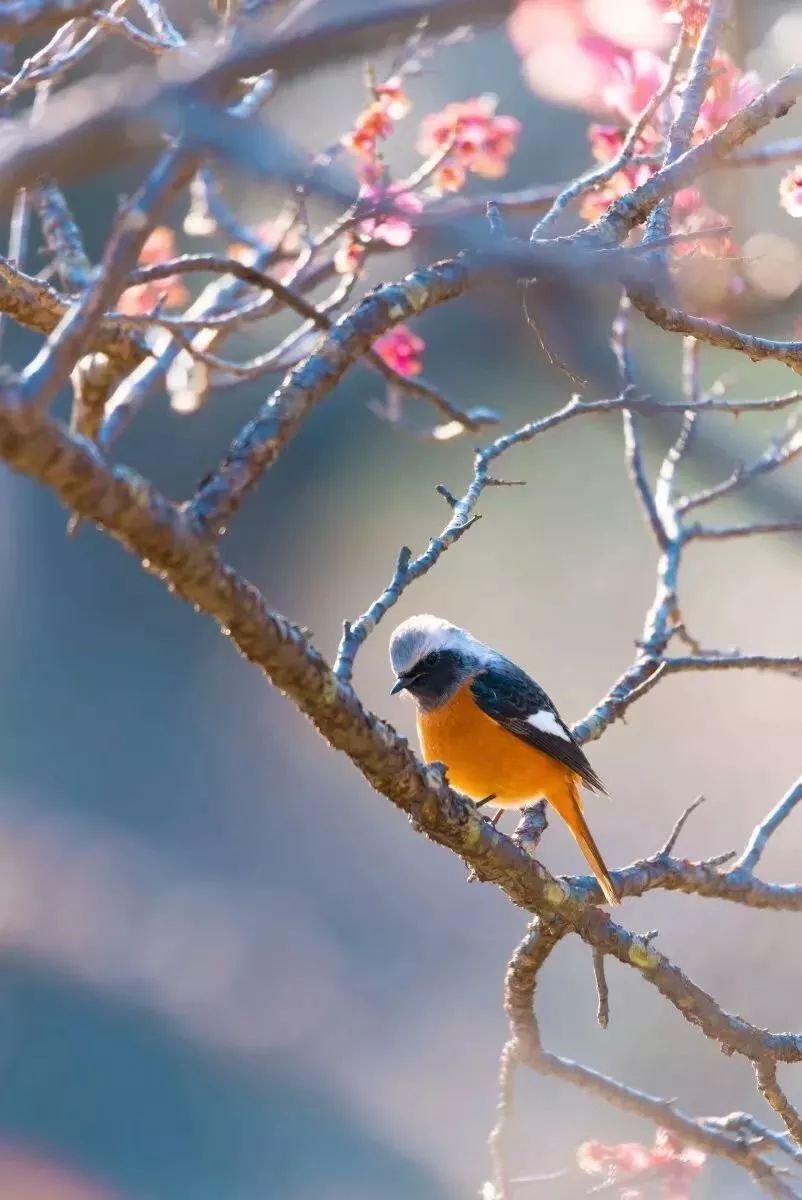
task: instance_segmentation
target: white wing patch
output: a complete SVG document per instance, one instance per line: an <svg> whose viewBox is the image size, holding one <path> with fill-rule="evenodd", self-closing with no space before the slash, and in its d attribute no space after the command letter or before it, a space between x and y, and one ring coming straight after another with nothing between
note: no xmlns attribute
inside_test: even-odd
<svg viewBox="0 0 802 1200"><path fill-rule="evenodd" d="M570 741L570 736L563 727L553 712L543 709L529 715L526 719L528 724L545 733Z"/></svg>

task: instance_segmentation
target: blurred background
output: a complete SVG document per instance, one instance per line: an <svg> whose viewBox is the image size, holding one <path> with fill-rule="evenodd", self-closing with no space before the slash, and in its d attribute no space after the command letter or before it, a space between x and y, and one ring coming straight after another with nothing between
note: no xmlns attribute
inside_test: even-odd
<svg viewBox="0 0 802 1200"><path fill-rule="evenodd" d="M504 966L527 921L494 887L467 884L464 864L417 835L218 634L94 529L64 538L65 513L35 484L0 473L4 717L0 730L0 1189L3 1200L440 1200L473 1195L490 1173L485 1139L494 1119ZM412 707L390 696L386 640L396 620L427 610L464 625L530 669L572 720L583 716L631 659L654 588L655 553L623 469L620 422L613 416L565 426L506 457L501 471L527 485L485 494L480 524L411 590L358 656L355 683L367 704L413 738ZM473 436L438 444L376 419L365 405L382 397L377 378L357 369L316 412L249 502L226 539L226 555L263 589L270 604L313 630L318 647L333 657L343 618L356 616L387 583L400 544L419 550L448 517L436 483L460 493L469 477ZM612 867L655 851L684 807L700 792L709 799L685 830L679 850L694 858L737 848L801 770L802 694L798 681L742 672L667 679L591 750L612 798L588 800L591 825ZM631 973L610 965L611 1028L597 1029L591 961L578 944L565 942L541 978L540 1009L546 1044L702 1115L745 1108L767 1118L746 1064L724 1058ZM621 918L638 930L659 929L659 945L729 1009L771 1028L802 1028L799 918L660 893L624 906ZM477 296L429 314L416 330L426 338L426 374L461 405L491 404L509 428L564 403L574 384L547 361L514 296ZM802 649L800 535L692 547L681 579L686 619L703 645L790 654ZM530 88L504 30L443 51L410 88L417 116L488 90L524 127L504 188L566 180L587 164L586 113ZM121 444L120 455L175 497L185 497L267 393L263 382L220 394L192 417L177 416L159 393ZM524 1073L513 1138L513 1170L527 1175L569 1168L582 1139L652 1141L652 1130L583 1094ZM799 317L799 226L776 204L782 166L712 179L709 194L745 237L771 234L778 265L798 264L781 290L753 290L739 318L755 330L789 337ZM361 62L320 71L278 92L269 115L304 146L316 150L338 139L364 101ZM768 82L802 55L802 19L794 2L741 3L735 55ZM604 395L614 378L606 339L616 297L603 293L557 298L553 310L588 394ZM756 456L784 423L781 415L705 420L686 485L722 478L739 458ZM681 341L635 322L638 384L655 395L678 397ZM791 371L703 349L704 383L726 374L733 395L763 396L795 388ZM720 519L802 515L801 472L793 466L717 514ZM135 174L100 177L70 196L95 254L118 194L135 185ZM769 879L801 880L800 816L771 845L761 868ZM561 828L549 828L542 857L553 872L583 870L576 848ZM713 1163L698 1194L736 1199L752 1193L747 1177ZM269 220L277 206L255 181L231 181L244 219ZM673 429L657 419L643 423L649 464L655 470ZM377 260L374 278L397 278L417 261L415 248ZM123 42L106 42L89 66L116 71L133 53ZM19 363L36 342L13 327L6 331L6 357ZM194 20L194 0L166 6L185 30ZM576 1195L576 1181L537 1188L533 1194ZM802 1103L802 1074L789 1071L782 1084ZM802 133L798 113L771 136ZM257 325L245 352L266 349Z"/></svg>

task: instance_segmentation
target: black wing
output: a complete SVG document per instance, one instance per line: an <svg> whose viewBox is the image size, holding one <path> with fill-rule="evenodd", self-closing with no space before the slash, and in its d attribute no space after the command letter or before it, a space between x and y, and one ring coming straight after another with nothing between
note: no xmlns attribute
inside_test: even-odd
<svg viewBox="0 0 802 1200"><path fill-rule="evenodd" d="M472 680L470 686L473 697L484 713L496 721L512 734L564 764L579 776L587 787L595 791L605 793L605 788L559 715L548 695L522 670L510 661L500 657L492 666L486 668ZM531 721L543 713L539 726Z"/></svg>

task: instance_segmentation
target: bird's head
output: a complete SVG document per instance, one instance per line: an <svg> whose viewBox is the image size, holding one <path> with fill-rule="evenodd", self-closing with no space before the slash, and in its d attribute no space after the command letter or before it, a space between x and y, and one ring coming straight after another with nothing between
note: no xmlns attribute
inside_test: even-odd
<svg viewBox="0 0 802 1200"><path fill-rule="evenodd" d="M489 652L484 646L464 630L446 621L428 614L423 614L407 619L396 628L390 639L390 660L396 679L391 695L405 690L411 694L421 708L430 709L438 707L452 696L463 683L477 674L487 663Z"/></svg>

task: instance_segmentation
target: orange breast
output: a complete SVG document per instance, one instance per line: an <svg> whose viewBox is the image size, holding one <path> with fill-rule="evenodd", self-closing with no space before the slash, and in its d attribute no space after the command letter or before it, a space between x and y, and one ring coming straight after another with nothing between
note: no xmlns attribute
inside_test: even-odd
<svg viewBox="0 0 802 1200"><path fill-rule="evenodd" d="M454 788L478 800L493 794L500 806L511 806L542 797L550 799L552 793L563 794L567 778L573 774L566 766L508 732L479 708L473 699L469 684L465 684L446 704L430 712L419 711L417 721L423 756L427 762L441 761L447 766L450 782Z"/></svg>

